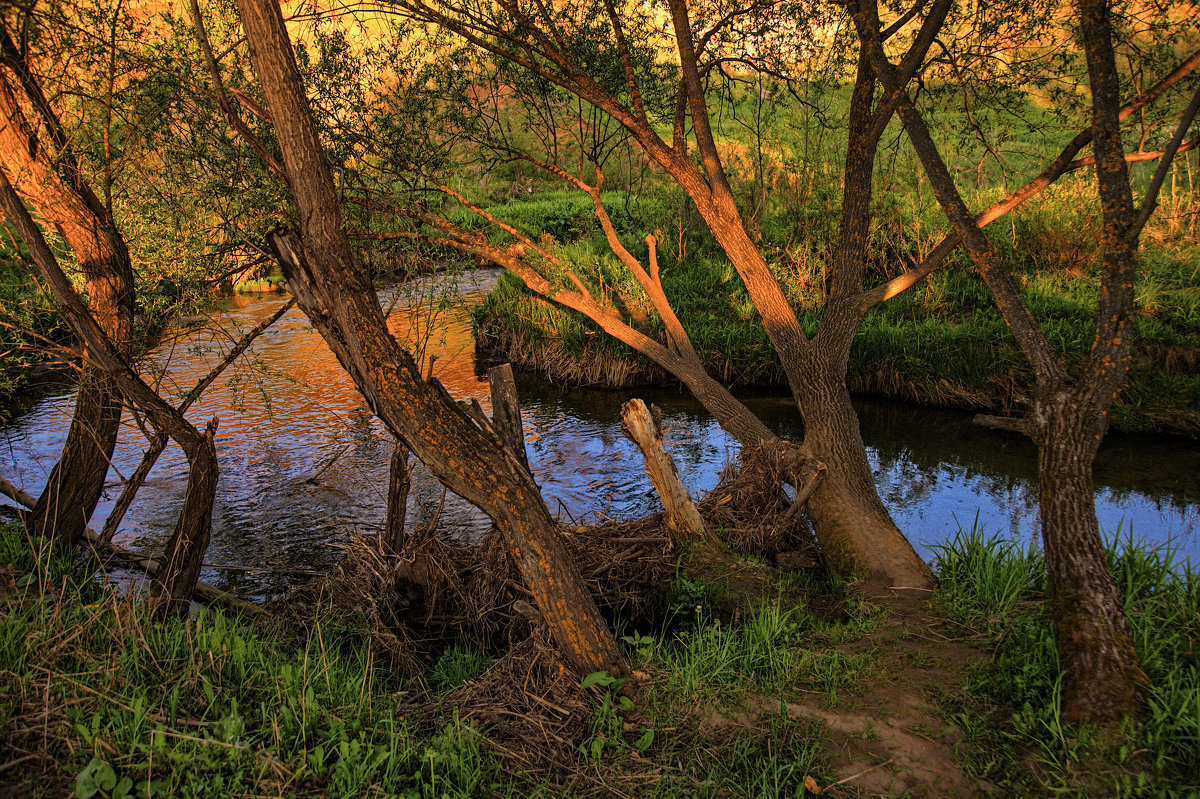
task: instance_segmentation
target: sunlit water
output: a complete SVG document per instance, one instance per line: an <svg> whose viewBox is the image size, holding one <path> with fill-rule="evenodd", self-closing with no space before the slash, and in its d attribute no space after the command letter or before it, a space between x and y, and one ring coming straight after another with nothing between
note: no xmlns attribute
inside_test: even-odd
<svg viewBox="0 0 1200 799"><path fill-rule="evenodd" d="M273 596L308 573L329 569L352 533L372 533L382 525L391 443L321 339L295 309L257 340L251 353L219 379L187 415L198 427L214 416L220 419L216 443L221 467L212 542L203 579L253 597ZM871 401L859 407L880 494L900 525L928 558L933 546L972 524L1027 544L1037 539L1035 451L1026 439L972 426L968 415ZM551 509L566 520L629 519L660 509L636 448L620 433L619 409L627 393L557 390L536 380L519 379L529 461ZM1187 556L1200 557L1200 448L1189 442L1111 436L1096 463L1097 507L1104 530L1134 535L1156 545L1171 543ZM493 287L496 273L480 270L449 284L423 281L381 295L393 332L418 350L423 364L434 354L434 372L457 399L477 398L490 411L484 366L476 363L465 307L478 301ZM243 298L199 329L181 329L146 361L147 370L164 370L164 392L177 397L195 384L241 334L268 316L283 302L277 295ZM738 447L701 408L677 391L636 392L658 404L665 414L667 443L686 485L697 495L712 488ZM73 390L46 395L0 433L0 474L36 495L62 446L73 407ZM162 456L123 523L117 542L136 549L155 549L173 527L186 481L186 461L174 444ZM408 512L410 526L428 521L440 510L439 523L452 535L471 538L486 523L482 514L454 496L446 496L430 474L418 466ZM146 441L127 414L106 492L92 525L98 527L140 460ZM779 432L799 438L798 417L784 399L751 396L746 403Z"/></svg>

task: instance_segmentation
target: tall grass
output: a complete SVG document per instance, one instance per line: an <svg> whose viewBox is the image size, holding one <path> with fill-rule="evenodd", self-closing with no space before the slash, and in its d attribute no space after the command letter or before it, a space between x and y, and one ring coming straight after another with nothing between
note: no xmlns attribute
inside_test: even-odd
<svg viewBox="0 0 1200 799"><path fill-rule="evenodd" d="M972 740L967 765L978 774L1016 794L1118 795L1123 796L1193 796L1200 792L1200 662L1195 655L1200 642L1200 575L1190 561L1181 561L1170 547L1156 549L1118 532L1106 553L1121 594L1151 686L1146 720L1127 724L1117 742L1099 735L1094 728L1066 724L1061 717L1061 677L1051 622L1044 605L1045 579L1041 553L970 529L938 549L935 562L941 581L937 599L948 616L995 639L992 661L975 671L966 687L974 702L957 709L956 719Z"/></svg>
<svg viewBox="0 0 1200 799"><path fill-rule="evenodd" d="M247 620L209 609L190 617L156 624L130 597L99 588L89 574L61 555L50 556L13 526L6 526L0 539L0 574L9 580L0 615L0 735L8 760L21 760L0 774L0 784L20 795L137 796L185 797L244 795L461 797L535 794L534 786L500 785L498 761L481 746L481 735L454 717L431 730L396 712L406 686L373 658L368 642L347 639L329 617L318 615L308 641L299 647L255 629Z"/></svg>

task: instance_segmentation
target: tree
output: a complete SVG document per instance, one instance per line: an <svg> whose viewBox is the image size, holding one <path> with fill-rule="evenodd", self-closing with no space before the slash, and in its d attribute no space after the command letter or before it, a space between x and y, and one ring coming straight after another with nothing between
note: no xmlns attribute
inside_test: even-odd
<svg viewBox="0 0 1200 799"><path fill-rule="evenodd" d="M216 428L215 419L200 433L138 377L76 292L9 180L6 167L0 170L0 205L7 220L19 233L59 307L77 336L86 344L90 365L134 404L146 412L156 427L172 436L183 448L189 463L189 477L177 525L166 546L159 570L151 584L150 603L161 613L187 613L209 540L218 472L213 436Z"/></svg>
<svg viewBox="0 0 1200 799"><path fill-rule="evenodd" d="M660 30L642 5L580 1L549 5L502 2L494 5L458 0L389 0L406 18L447 30L511 70L522 71L545 91L558 90L615 120L651 160L686 193L743 280L778 355L806 429L800 447L783 447L718 381L707 375L657 278L656 242L648 240L648 266L642 266L618 237L600 199L601 173L594 153L596 179L568 172L551 156L541 158L502 142L493 145L501 157L525 159L591 196L606 240L662 318L667 342L654 341L623 320L611 304L603 302L550 249L506 226L517 242L504 249L426 209L417 216L453 247L485 257L515 273L537 294L588 316L607 332L650 358L684 383L728 431L746 445L774 445L787 456L790 471L822 475L807 505L819 539L838 571L861 574L884 586L926 587L932 576L892 521L877 495L845 381L853 337L869 309L908 289L937 269L960 240L948 235L917 268L879 285L866 285L876 153L896 106L887 96L877 98L876 77L865 48L859 49L850 105L840 233L828 266L829 286L821 325L815 336L806 335L752 235L736 201L712 131L705 81L730 62L769 72L783 61L766 59L763 31L773 26L801 39L831 19L806 17L797 7L768 3L731 7L669 2L670 22ZM927 55L950 9L950 2L915 3L880 34L906 46L896 79L904 85L927 66ZM1036 194L1072 166L1069 156L979 214L979 224L987 224ZM434 179L431 185L480 214L482 210ZM658 133L664 122L672 124L669 142ZM810 41L790 51L797 58ZM676 87L664 99L662 86Z"/></svg>
<svg viewBox="0 0 1200 799"><path fill-rule="evenodd" d="M0 159L20 193L40 210L47 222L61 233L84 272L91 309L102 330L118 351L127 354L131 343L134 308L133 274L127 249L115 226L110 212L87 184L70 138L47 99L22 50L10 35L7 12L0 14ZM28 528L71 546L79 541L103 489L120 422L123 401L109 375L89 363L82 371L75 411L63 451L27 521ZM32 113L32 120L22 111L20 96Z"/></svg>
<svg viewBox="0 0 1200 799"><path fill-rule="evenodd" d="M738 207L711 128L704 81L723 58L712 51L730 26L745 16L781 11L772 3L714 13L707 29L693 32L693 18L684 0L669 1L671 36L659 35L636 4L569 2L553 6L395 0L389 4L411 19L450 31L496 59L525 70L616 120L641 149L685 192L743 280L783 366L794 399L805 420L805 439L798 447L784 448L793 471L824 474L807 503L819 540L838 571L863 575L876 585L927 588L933 576L893 522L877 495L844 377L851 343L865 310L884 298L864 291L865 239L869 228L873 157L892 110L870 108L874 77L860 68L852 115L852 161L847 164L843 223L824 322L817 336L808 337L758 247L754 244ZM438 221L427 219L464 249L473 248L514 271L534 290L590 316L606 330L655 360L687 385L725 427L745 444L778 444L777 439L703 369L656 279L657 264L642 268L616 238L598 197L600 186L541 161L540 165L592 195L609 243L655 305L669 333L666 346L637 335L575 279L575 291L549 281L510 252L485 251L481 241ZM670 47L679 67L666 82L648 74L661 69L654 46ZM911 72L920 65L933 40L927 36L912 39ZM648 93L651 83L676 87L665 99ZM672 124L670 142L659 135L656 121ZM652 45L630 43L650 35ZM525 239L520 248L538 249Z"/></svg>
<svg viewBox="0 0 1200 799"><path fill-rule="evenodd" d="M1106 564L1095 511L1091 464L1107 426L1107 415L1124 381L1130 353L1138 236L1155 205L1157 194L1170 163L1200 105L1200 91L1182 116L1139 210L1133 202L1121 133L1120 81L1114 53L1112 21L1107 0L1080 0L1076 9L1091 90L1092 126L1089 137L1094 146L1098 193L1103 215L1101 292L1097 313L1097 330L1087 362L1080 369L1070 370L1024 303L997 252L967 208L919 113L883 49L877 10L872 0L852 0L853 18L880 81L897 106L904 126L941 203L1034 371L1036 383L1032 411L1012 426L1030 436L1037 446L1042 531L1050 594L1050 607L1064 679L1062 704L1067 717L1109 721L1141 713L1146 680L1117 588Z"/></svg>
<svg viewBox="0 0 1200 799"><path fill-rule="evenodd" d="M289 189L297 205L299 231L278 230L268 238L299 304L334 352L376 415L446 486L484 510L502 532L527 585L567 661L582 674L603 670L624 676L629 666L583 585L531 476L480 410L460 408L435 379L423 380L412 358L389 333L368 273L352 256L331 174L319 140L279 5L268 0L239 0L238 9L280 149Z"/></svg>

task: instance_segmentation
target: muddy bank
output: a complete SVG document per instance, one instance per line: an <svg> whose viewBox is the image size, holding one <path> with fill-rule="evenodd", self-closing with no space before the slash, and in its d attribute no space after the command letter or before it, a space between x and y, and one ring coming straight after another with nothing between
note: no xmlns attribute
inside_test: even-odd
<svg viewBox="0 0 1200 799"><path fill-rule="evenodd" d="M617 352L600 346L574 350L551 336L531 337L509 328L501 317L480 314L474 318L477 356L486 362L510 362L515 367L559 386L627 391L635 389L683 388L678 380L653 362L631 351ZM869 352L858 351L852 359L847 379L851 393L859 397L905 402L930 407L1006 415L1017 415L1029 406L1031 378L1027 370L1018 366L970 381L958 380L952 375L933 373L910 352L872 347ZM1200 350L1135 346L1127 385L1118 398L1111 415L1111 430L1130 433L1145 432L1200 440L1200 404L1195 403L1184 385L1179 396L1163 402L1162 384L1176 377L1187 379L1200 375ZM701 352L707 371L732 388L787 392L786 376L772 353L760 358L731 357ZM1160 395L1152 407L1147 407L1146 396Z"/></svg>

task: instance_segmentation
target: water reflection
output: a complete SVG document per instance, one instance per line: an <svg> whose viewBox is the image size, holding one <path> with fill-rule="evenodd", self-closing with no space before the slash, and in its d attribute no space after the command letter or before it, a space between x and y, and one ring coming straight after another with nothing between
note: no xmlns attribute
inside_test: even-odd
<svg viewBox="0 0 1200 799"><path fill-rule="evenodd" d="M209 563L262 568L262 572L206 569L203 579L254 596L276 595L297 578L296 572L329 569L351 532L370 532L382 525L391 442L307 319L294 309L254 344L252 355L230 369L188 413L197 425L219 416L217 443L221 472ZM872 402L861 406L862 426L881 493L900 525L923 549L977 520L983 528L1030 542L1036 534L1035 452L1025 439L972 426L966 415ZM659 508L635 447L620 433L619 408L625 394L581 391L566 392L522 376L519 383L530 464L552 510L574 520L635 517ZM1098 511L1105 529L1125 528L1156 542L1174 540L1187 554L1200 555L1200 450L1185 442L1111 438L1097 460ZM448 281L423 280L381 296L392 328L458 399L477 398L489 412L486 378L476 361L465 309L493 287L496 274L482 270ZM282 300L271 295L241 299L202 328L182 330L147 359L147 372L162 371L162 386L173 397L187 391L240 335L273 312ZM677 391L639 392L663 408L667 442L685 483L696 493L710 489L737 446L700 408ZM73 394L67 390L44 398L2 431L0 473L34 493L43 485L70 422ZM186 481L185 460L176 446L164 453L123 524L118 540L129 547L154 549L172 527ZM477 510L443 491L420 466L415 473L409 524L425 523L441 508L440 523L454 535L474 536L485 520ZM120 475L131 474L141 457L145 441L127 414L107 492L94 523L99 524L120 491ZM779 432L798 437L796 414L779 398L753 397L746 402Z"/></svg>

